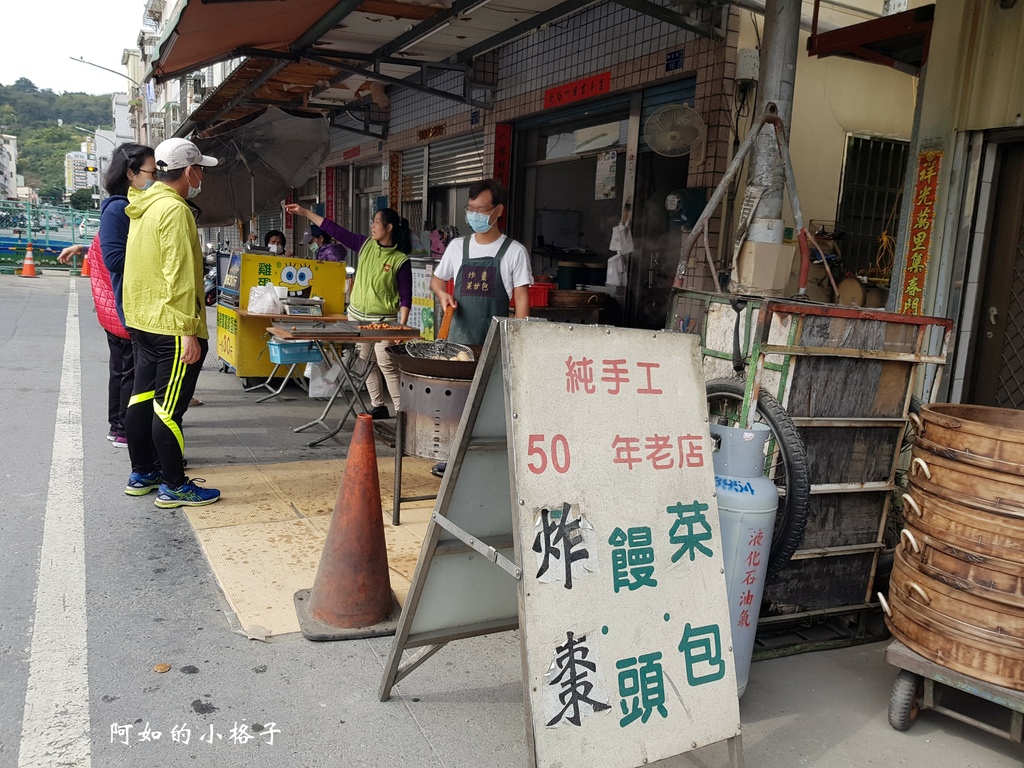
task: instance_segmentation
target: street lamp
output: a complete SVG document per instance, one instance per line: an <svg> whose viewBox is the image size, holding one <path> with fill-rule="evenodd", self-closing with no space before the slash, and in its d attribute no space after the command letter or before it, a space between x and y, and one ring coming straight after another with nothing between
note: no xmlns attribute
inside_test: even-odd
<svg viewBox="0 0 1024 768"><path fill-rule="evenodd" d="M116 75L124 78L133 84L138 90L142 102L145 128L145 130L140 133L141 143L148 144L149 105L143 84L123 72L105 67L86 60L83 58L68 57L73 61L85 64Z"/></svg>

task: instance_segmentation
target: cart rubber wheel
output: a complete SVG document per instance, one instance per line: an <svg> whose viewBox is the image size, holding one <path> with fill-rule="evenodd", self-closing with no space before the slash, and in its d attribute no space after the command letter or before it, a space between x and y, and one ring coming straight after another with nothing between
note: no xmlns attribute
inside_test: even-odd
<svg viewBox="0 0 1024 768"><path fill-rule="evenodd" d="M243 389L247 389L255 386L264 382L265 379L253 377L243 377L240 379Z"/></svg>
<svg viewBox="0 0 1024 768"><path fill-rule="evenodd" d="M810 482L804 444L794 423L780 403L763 389L758 396L756 419L770 428L775 442L768 443L771 453L766 459L766 473L779 486L780 496L767 568L767 577L775 576L798 549L803 539L810 508ZM706 383L709 416L712 422L734 427L738 425L745 392L745 383L738 379L716 379Z"/></svg>
<svg viewBox="0 0 1024 768"><path fill-rule="evenodd" d="M915 720L919 712L923 694L922 677L905 670L901 670L894 683L888 710L888 721L892 728L901 731L907 731Z"/></svg>

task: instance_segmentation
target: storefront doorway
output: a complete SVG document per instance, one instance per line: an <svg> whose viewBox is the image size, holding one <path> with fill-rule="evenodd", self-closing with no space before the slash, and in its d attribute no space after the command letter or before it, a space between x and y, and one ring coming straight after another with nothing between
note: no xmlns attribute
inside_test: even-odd
<svg viewBox="0 0 1024 768"><path fill-rule="evenodd" d="M982 265L979 310L975 322L976 333L971 377L964 401L981 405L1018 409L1024 408L1024 141L998 145L996 166L998 175L992 187L993 208L988 242Z"/></svg>

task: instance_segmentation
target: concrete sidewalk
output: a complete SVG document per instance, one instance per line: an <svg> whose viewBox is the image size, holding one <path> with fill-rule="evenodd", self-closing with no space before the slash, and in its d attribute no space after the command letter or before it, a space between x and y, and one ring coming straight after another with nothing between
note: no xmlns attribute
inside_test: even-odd
<svg viewBox="0 0 1024 768"><path fill-rule="evenodd" d="M918 766L930 768L1022 768L1022 747L930 711L922 714L909 733L896 732L887 723L887 707L896 669L884 663L885 642L754 663L741 708L746 766L765 768L893 766ZM514 632L452 643L408 677L385 705L376 701L377 670L361 669L355 676L366 690L353 691L366 732L355 738L367 751L356 760L351 754L339 764L395 765L402 751L384 740L397 709L406 710L416 723L438 764L448 766L522 766L526 761L518 639ZM334 458L345 455L352 421L341 435L313 449L305 444L321 433L314 429L298 435L291 428L312 419L323 405L290 386L282 397L257 405L253 403L261 393L244 393L234 376L218 373L215 359L209 359L196 391L206 405L189 411L186 420L190 473L201 475L203 464L262 463ZM724 743L662 764L710 768L729 765ZM365 640L382 666L390 648L390 639ZM378 441L381 462L394 454ZM287 638L280 643L306 643Z"/></svg>

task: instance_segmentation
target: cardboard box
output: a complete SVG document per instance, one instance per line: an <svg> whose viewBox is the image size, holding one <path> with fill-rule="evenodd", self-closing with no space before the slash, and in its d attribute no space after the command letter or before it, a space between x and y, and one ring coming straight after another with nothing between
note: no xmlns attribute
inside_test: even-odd
<svg viewBox="0 0 1024 768"><path fill-rule="evenodd" d="M742 246L732 278L730 288L731 293L778 297L784 295L797 257L797 250L793 244L756 243L748 241Z"/></svg>

